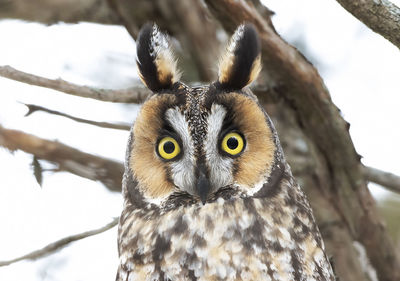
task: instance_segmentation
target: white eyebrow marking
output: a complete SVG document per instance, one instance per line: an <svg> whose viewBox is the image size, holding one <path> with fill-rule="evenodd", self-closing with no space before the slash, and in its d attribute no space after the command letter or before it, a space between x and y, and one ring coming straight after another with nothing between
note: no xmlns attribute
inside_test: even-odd
<svg viewBox="0 0 400 281"><path fill-rule="evenodd" d="M227 112L225 108L221 105L217 104L213 104L211 108L211 112L207 119L208 127L207 137L204 144L204 148L206 156L206 160L210 171L210 181L212 185L215 190L219 188L227 185L233 182L233 178L232 173L233 159L226 157L221 156L218 150L219 142L219 135L222 128L223 122Z"/></svg>
<svg viewBox="0 0 400 281"><path fill-rule="evenodd" d="M173 180L174 184L182 190L194 194L196 180L194 171L195 163L194 151L193 142L191 136L189 132L189 126L187 121L184 116L180 111L178 107L174 108L171 108L166 111L166 118L179 136L181 137L183 147L181 149L183 156L180 160L171 162L171 176Z"/></svg>

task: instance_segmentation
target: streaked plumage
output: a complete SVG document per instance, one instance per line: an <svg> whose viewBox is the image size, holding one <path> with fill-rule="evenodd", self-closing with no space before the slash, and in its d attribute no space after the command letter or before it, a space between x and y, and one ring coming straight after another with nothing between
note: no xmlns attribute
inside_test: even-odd
<svg viewBox="0 0 400 281"><path fill-rule="evenodd" d="M141 79L154 93L143 105L133 126L127 150L126 167L123 184L124 208L120 219L118 243L120 259L117 280L334 280L334 275L325 253L322 239L313 217L311 209L303 192L294 179L284 157L274 126L256 98L246 86L256 78L260 70L260 44L254 27L250 25L241 25L232 37L226 53L220 63L218 81L206 86L191 88L180 82L175 60L169 48L166 36L159 32L156 26L146 25L141 31L137 41L138 65Z"/></svg>

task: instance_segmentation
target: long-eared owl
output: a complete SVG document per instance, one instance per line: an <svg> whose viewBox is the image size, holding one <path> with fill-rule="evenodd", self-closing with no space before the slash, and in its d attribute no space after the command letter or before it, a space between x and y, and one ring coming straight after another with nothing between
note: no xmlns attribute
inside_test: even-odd
<svg viewBox="0 0 400 281"><path fill-rule="evenodd" d="M261 68L260 43L255 27L249 24L244 24L238 27L219 63L218 80L206 86L190 87L180 81L175 59L169 46L168 37L159 31L156 25L147 24L141 30L137 40L137 63L141 80L152 91L152 95L145 101L132 128L127 150L123 187L124 207L120 218L118 242L120 261L116 280L334 280L333 271L325 253L323 241L304 193L294 179L282 151L276 131L269 117L247 86L256 79Z"/></svg>

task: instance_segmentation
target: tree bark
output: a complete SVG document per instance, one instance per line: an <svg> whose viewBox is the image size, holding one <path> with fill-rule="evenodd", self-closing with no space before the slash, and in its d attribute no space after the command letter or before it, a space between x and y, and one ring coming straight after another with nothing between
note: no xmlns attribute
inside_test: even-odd
<svg viewBox="0 0 400 281"><path fill-rule="evenodd" d="M400 8L394 4L387 0L337 0L345 9L375 32L381 35L391 42L400 49Z"/></svg>
<svg viewBox="0 0 400 281"><path fill-rule="evenodd" d="M52 24L60 22L75 23L83 21L107 24L121 24L118 16L109 8L107 0L43 0L39 1L25 0L0 0L0 18L6 18L19 19L38 22L46 24Z"/></svg>

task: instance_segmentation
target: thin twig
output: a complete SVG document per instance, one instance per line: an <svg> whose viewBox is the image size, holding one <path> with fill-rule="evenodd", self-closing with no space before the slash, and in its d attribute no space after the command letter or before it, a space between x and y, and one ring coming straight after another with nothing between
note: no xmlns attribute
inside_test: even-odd
<svg viewBox="0 0 400 281"><path fill-rule="evenodd" d="M93 87L83 86L71 83L61 79L50 79L34 75L17 70L9 66L0 66L0 76L17 81L32 85L48 88L72 95L104 101L112 102L131 103L139 103L145 100L149 94L149 90L144 87L136 87L125 89L116 90L108 89L98 89Z"/></svg>
<svg viewBox="0 0 400 281"><path fill-rule="evenodd" d="M12 151L17 150L21 150L33 155L39 160L45 160L57 164L59 171L66 171L79 176L103 183L110 191L121 191L122 177L124 170L124 165L119 162L98 156L86 153L56 141L49 141L20 131L7 129L0 125L0 145Z"/></svg>
<svg viewBox="0 0 400 281"><path fill-rule="evenodd" d="M394 4L387 0L337 0L345 9L375 32L381 35L400 49L400 8Z"/></svg>
<svg viewBox="0 0 400 281"><path fill-rule="evenodd" d="M365 166L364 165L363 170L365 176L368 181L376 183L389 190L398 193L400 193L400 176L371 167Z"/></svg>
<svg viewBox="0 0 400 281"><path fill-rule="evenodd" d="M125 123L117 123L101 122L84 119L77 117L72 116L61 112L52 110L41 106L30 104L23 104L28 107L28 111L25 116L28 116L35 112L40 111L46 112L51 114L60 116L68 118L77 122L84 123L104 128L108 128L121 130L125 130L129 131L131 126L129 124Z"/></svg>
<svg viewBox="0 0 400 281"><path fill-rule="evenodd" d="M62 248L73 242L95 235L102 233L112 228L118 224L119 217L113 219L110 223L102 227L92 230L69 236L66 237L49 244L43 248L34 251L20 257L5 261L0 261L0 266L5 266L24 260L35 260L49 255Z"/></svg>

